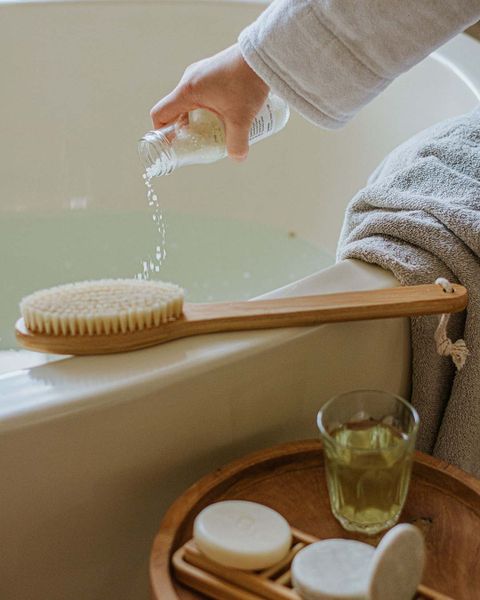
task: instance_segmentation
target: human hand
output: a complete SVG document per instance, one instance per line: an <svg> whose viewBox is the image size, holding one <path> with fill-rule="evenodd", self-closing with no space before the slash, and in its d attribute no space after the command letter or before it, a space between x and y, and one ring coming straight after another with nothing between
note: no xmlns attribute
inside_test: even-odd
<svg viewBox="0 0 480 600"><path fill-rule="evenodd" d="M246 63L237 45L233 45L213 56L192 64L185 71L180 81L174 90L162 99L151 109L150 114L155 130L176 120L179 116L197 108L204 108L217 114L225 124L227 153L230 157L237 160L244 160L247 156L249 147L248 138L250 127L254 118L266 100L270 88Z"/></svg>

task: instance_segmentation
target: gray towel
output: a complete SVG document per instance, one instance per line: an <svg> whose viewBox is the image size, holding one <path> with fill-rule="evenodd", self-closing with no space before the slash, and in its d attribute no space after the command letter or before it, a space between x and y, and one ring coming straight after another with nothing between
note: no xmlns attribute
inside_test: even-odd
<svg viewBox="0 0 480 600"><path fill-rule="evenodd" d="M437 355L433 339L438 320L437 316L411 318L413 375L411 400L422 418L417 446L480 477L480 169L480 107L466 115L445 121L420 133L400 146L387 157L371 176L366 187L355 196L348 207L337 253L337 259L355 258L378 265L391 271L403 285L431 283L439 276L467 286L469 297L468 311L451 316L448 328L449 337L454 340L463 336L470 351L465 366L458 373L449 358Z"/></svg>

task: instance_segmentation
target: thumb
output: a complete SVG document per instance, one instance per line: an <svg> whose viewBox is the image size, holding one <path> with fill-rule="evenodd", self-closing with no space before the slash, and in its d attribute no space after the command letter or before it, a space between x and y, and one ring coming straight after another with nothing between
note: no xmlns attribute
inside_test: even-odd
<svg viewBox="0 0 480 600"><path fill-rule="evenodd" d="M173 121L182 114L186 113L198 107L197 106L188 88L177 86L172 92L157 102L150 112L150 114L155 130Z"/></svg>
<svg viewBox="0 0 480 600"><path fill-rule="evenodd" d="M226 146L229 157L239 161L245 160L247 158L249 147L249 132L251 123L248 119L240 121L229 119L225 119L226 137Z"/></svg>

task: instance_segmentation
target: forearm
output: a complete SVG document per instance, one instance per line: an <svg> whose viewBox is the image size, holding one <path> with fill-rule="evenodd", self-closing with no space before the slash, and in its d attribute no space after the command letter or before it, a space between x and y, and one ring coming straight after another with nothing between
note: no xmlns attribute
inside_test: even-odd
<svg viewBox="0 0 480 600"><path fill-rule="evenodd" d="M449 39L480 18L480 0L275 0L255 22L240 34L239 43L245 60L269 86L283 97L306 118L321 126L332 128L342 126L401 73L407 70Z"/></svg>

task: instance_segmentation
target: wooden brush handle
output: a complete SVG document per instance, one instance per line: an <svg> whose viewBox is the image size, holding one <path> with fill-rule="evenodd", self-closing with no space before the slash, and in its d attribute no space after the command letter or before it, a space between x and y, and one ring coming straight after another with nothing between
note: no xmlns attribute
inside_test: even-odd
<svg viewBox="0 0 480 600"><path fill-rule="evenodd" d="M243 302L228 302L204 304L185 304L183 316L191 329L202 329L199 333L298 326L322 323L371 319L401 317L456 312L463 310L467 303L467 290L461 285L452 285L453 292L445 292L442 287L436 284L398 287L386 289L305 296Z"/></svg>

